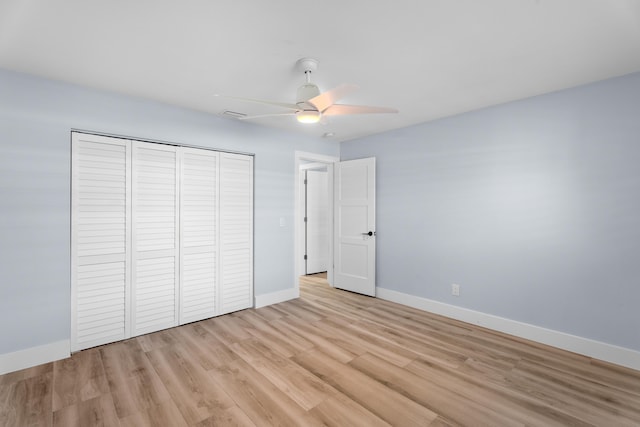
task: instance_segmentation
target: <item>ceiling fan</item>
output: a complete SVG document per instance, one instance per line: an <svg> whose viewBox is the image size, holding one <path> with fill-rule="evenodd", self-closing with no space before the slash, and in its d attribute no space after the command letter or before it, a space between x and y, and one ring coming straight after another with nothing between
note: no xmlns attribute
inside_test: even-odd
<svg viewBox="0 0 640 427"><path fill-rule="evenodd" d="M285 108L289 110L288 112L247 116L239 117L240 120L248 120L257 118L294 115L299 123L317 123L324 117L330 116L360 114L385 113L395 113L399 111L393 108L353 105L337 104L336 102L351 92L358 89L357 85L343 84L325 92L321 93L317 85L311 83L311 73L317 70L318 63L315 59L303 58L296 62L296 67L306 75L306 82L297 89L296 104L247 98L230 97L240 100L265 104Z"/></svg>

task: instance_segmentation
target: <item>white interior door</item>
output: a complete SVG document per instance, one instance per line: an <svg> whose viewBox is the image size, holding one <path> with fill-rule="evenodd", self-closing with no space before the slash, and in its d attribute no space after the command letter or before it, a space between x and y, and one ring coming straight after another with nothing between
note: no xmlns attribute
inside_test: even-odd
<svg viewBox="0 0 640 427"><path fill-rule="evenodd" d="M375 297L375 243L376 239L375 218L375 158L360 159L335 163L334 198L335 219L334 258L334 286L343 289Z"/></svg>
<svg viewBox="0 0 640 427"><path fill-rule="evenodd" d="M313 170L306 170L306 210L305 214L306 220L306 274L312 274L328 271L329 238L328 183L327 171Z"/></svg>
<svg viewBox="0 0 640 427"><path fill-rule="evenodd" d="M220 153L220 259L219 314L225 314L234 311L245 309L253 306L253 156L225 153Z"/></svg>
<svg viewBox="0 0 640 427"><path fill-rule="evenodd" d="M217 312L218 262L218 237L219 223L218 214L219 188L219 154L214 151L182 147L181 152L181 163L180 214L181 218L180 241L180 276L181 280L180 293L180 324L192 322L215 316Z"/></svg>
<svg viewBox="0 0 640 427"><path fill-rule="evenodd" d="M179 242L179 178L177 148L173 146L132 141L132 271L132 335L136 336L178 325Z"/></svg>
<svg viewBox="0 0 640 427"><path fill-rule="evenodd" d="M71 350L76 351L126 338L129 334L128 324L130 281L129 277L130 269L129 257L130 233L127 226L129 212L128 208L130 171L130 153L125 140L78 133L72 133L72 164L71 293L72 297Z"/></svg>

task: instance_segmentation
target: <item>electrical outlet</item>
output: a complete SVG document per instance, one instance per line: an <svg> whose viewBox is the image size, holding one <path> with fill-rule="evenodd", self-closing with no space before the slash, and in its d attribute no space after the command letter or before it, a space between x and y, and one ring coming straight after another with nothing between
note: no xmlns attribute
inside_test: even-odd
<svg viewBox="0 0 640 427"><path fill-rule="evenodd" d="M453 296L460 296L460 286L457 284L452 284L451 287L451 291Z"/></svg>

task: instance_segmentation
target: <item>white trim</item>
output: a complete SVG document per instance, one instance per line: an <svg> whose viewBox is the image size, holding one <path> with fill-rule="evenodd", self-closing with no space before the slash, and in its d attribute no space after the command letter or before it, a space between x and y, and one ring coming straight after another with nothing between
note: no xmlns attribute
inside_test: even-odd
<svg viewBox="0 0 640 427"><path fill-rule="evenodd" d="M0 375L24 369L70 357L70 340L64 340L56 342L0 355Z"/></svg>
<svg viewBox="0 0 640 427"><path fill-rule="evenodd" d="M640 352L633 350L585 338L516 321L456 306L383 288L377 287L375 295L379 298L479 326L569 351L593 358L634 369L640 371Z"/></svg>
<svg viewBox="0 0 640 427"><path fill-rule="evenodd" d="M308 152L300 151L296 150L294 154L296 159L305 160L321 163L327 163L325 164L333 163L339 161L339 158L334 156L320 154Z"/></svg>
<svg viewBox="0 0 640 427"><path fill-rule="evenodd" d="M254 307L259 308L278 303L287 301L293 299L299 298L299 288L289 288L283 290L265 294L255 296L255 303Z"/></svg>
<svg viewBox="0 0 640 427"><path fill-rule="evenodd" d="M300 165L300 169L303 170L313 170L326 171L327 169L328 163L316 162L314 163L308 163Z"/></svg>

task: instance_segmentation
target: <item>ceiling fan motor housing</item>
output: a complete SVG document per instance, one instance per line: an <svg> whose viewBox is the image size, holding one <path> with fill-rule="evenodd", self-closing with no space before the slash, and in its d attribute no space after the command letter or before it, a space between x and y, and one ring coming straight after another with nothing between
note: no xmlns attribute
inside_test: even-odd
<svg viewBox="0 0 640 427"><path fill-rule="evenodd" d="M302 108L313 108L315 109L312 105L307 103L308 100L320 95L320 91L318 87L314 84L310 83L306 83L301 86L297 89L297 97L296 104ZM304 106L299 105L304 103Z"/></svg>

